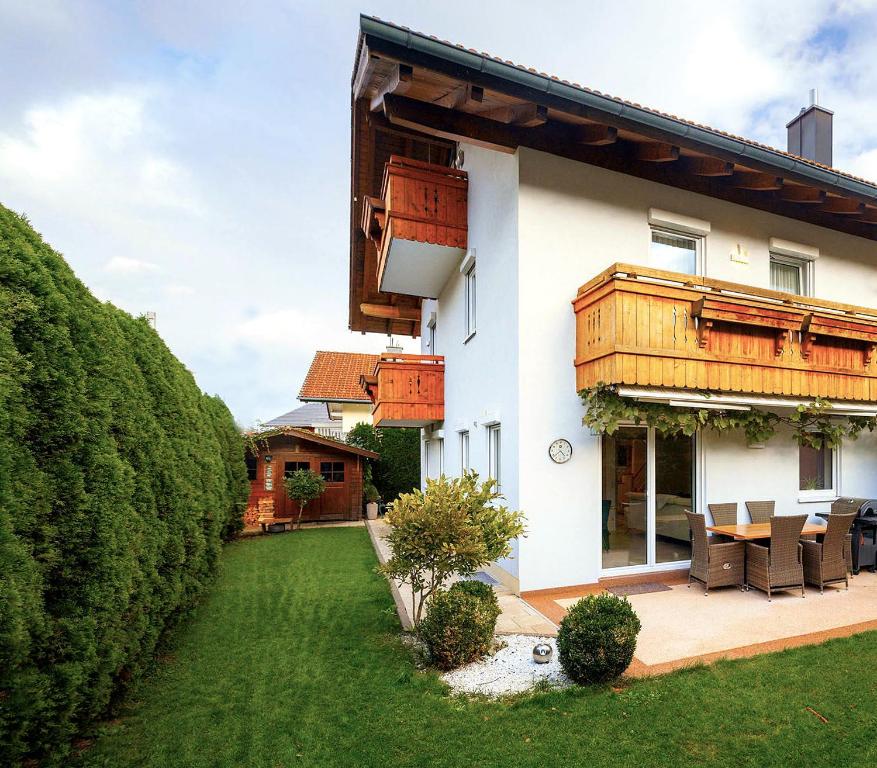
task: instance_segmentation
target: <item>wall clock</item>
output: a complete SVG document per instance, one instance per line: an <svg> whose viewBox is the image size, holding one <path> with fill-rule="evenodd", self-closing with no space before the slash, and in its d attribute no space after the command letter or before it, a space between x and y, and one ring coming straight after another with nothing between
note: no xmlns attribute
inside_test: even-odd
<svg viewBox="0 0 877 768"><path fill-rule="evenodd" d="M556 439L550 444L548 452L551 459L556 463L561 464L566 462L571 458L572 448L571 443L565 439Z"/></svg>

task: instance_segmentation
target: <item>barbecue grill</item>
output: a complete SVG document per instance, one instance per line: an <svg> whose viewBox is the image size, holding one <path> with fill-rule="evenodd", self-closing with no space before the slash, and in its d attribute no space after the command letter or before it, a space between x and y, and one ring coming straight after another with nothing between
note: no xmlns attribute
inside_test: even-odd
<svg viewBox="0 0 877 768"><path fill-rule="evenodd" d="M854 574L858 574L861 568L866 568L873 572L877 571L877 499L873 499L853 497L842 497L831 504L831 514L857 514L851 527L852 545L852 565ZM827 519L827 515L823 513L818 513L819 518Z"/></svg>

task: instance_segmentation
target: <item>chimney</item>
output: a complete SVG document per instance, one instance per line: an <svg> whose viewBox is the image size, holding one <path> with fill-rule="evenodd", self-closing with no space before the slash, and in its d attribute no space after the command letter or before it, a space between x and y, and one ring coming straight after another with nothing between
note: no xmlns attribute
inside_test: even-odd
<svg viewBox="0 0 877 768"><path fill-rule="evenodd" d="M789 153L814 161L826 166L832 167L832 148L833 112L824 108L818 104L818 92L815 88L810 90L810 107L802 108L799 114L787 124L787 147Z"/></svg>

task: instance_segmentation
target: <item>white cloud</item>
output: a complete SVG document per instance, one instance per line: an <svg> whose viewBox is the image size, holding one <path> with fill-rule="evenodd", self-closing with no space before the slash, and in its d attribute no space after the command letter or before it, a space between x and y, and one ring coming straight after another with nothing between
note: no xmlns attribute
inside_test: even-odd
<svg viewBox="0 0 877 768"><path fill-rule="evenodd" d="M188 285L178 284L168 284L165 288L165 292L170 296L180 297L187 296L191 296L195 294L195 290Z"/></svg>
<svg viewBox="0 0 877 768"><path fill-rule="evenodd" d="M155 263L127 257L115 256L108 261L104 268L108 272L119 274L141 274L159 271L160 268Z"/></svg>

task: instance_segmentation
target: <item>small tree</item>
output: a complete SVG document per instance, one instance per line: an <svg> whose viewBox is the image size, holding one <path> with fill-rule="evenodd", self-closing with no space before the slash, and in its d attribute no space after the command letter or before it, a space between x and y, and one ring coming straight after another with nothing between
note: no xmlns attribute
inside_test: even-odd
<svg viewBox="0 0 877 768"><path fill-rule="evenodd" d="M321 475L310 470L301 469L295 471L284 480L287 497L299 503L299 512L295 527L300 529L303 510L307 503L321 496L325 489L325 481Z"/></svg>
<svg viewBox="0 0 877 768"><path fill-rule="evenodd" d="M477 474L472 471L459 478L427 480L426 493L419 490L400 495L392 505L385 518L390 527L386 540L393 554L379 569L385 576L409 584L412 589L412 617L415 627L419 629L424 605L433 592L444 585L451 575L469 576L486 564L511 554L511 540L525 533L523 514L496 503L502 498L493 479L480 483Z"/></svg>

